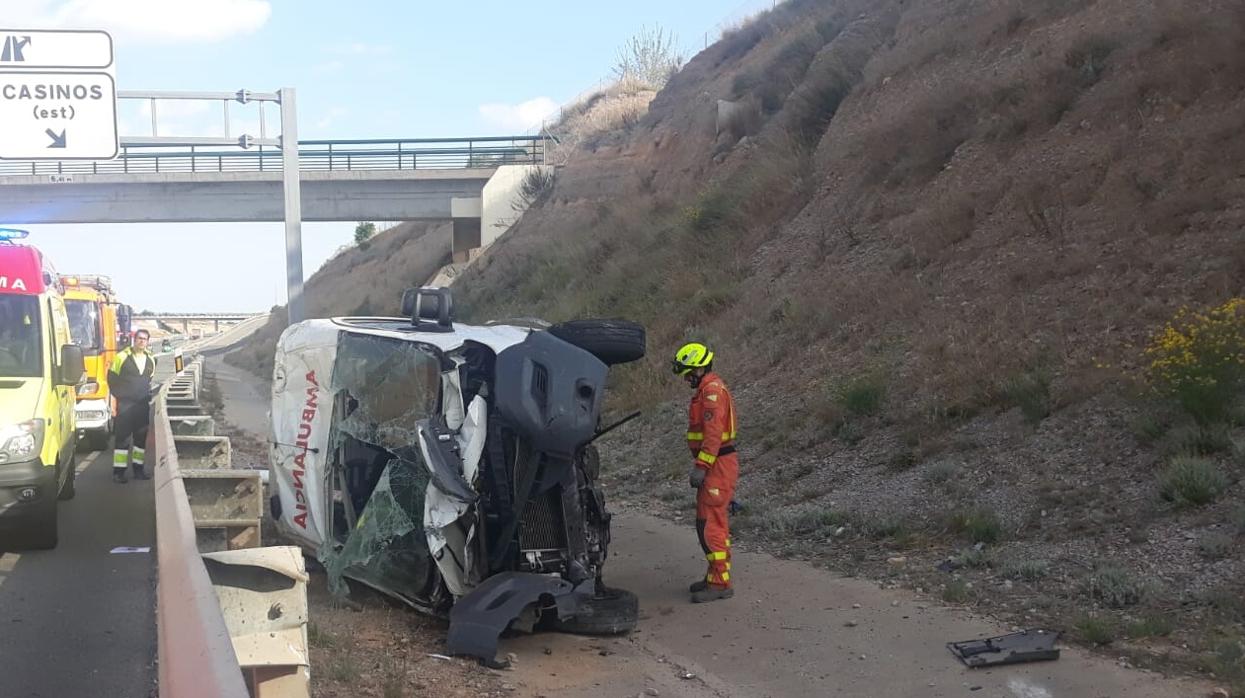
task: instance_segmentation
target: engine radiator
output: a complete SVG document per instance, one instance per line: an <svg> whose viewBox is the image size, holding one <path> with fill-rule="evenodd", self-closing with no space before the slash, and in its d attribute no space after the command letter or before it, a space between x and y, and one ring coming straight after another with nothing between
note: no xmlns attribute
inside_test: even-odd
<svg viewBox="0 0 1245 698"><path fill-rule="evenodd" d="M524 551L549 551L566 549L566 529L562 509L562 500L560 490L556 487L549 491L530 500L525 504L520 526L520 549Z"/></svg>

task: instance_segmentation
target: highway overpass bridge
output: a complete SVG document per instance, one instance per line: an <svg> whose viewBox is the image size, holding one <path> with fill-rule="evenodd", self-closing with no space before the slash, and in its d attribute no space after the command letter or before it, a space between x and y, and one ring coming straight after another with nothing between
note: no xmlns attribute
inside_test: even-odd
<svg viewBox="0 0 1245 698"><path fill-rule="evenodd" d="M146 322L158 324L158 326L172 328L180 325L184 334L188 334L193 326L201 328L211 327L213 332L219 332L221 328L236 325L249 319L267 315L267 313L152 313L135 315L134 320L140 323Z"/></svg>
<svg viewBox="0 0 1245 698"><path fill-rule="evenodd" d="M452 247L455 262L468 262L472 251L488 246L511 226L528 203L521 190L527 174L545 167L545 138L541 136L327 140L298 140L293 90L288 88L272 93L118 91L118 99L149 100L153 119L151 136L121 137L118 158L98 161L0 160L0 224L156 223L167 222L284 222L286 230L288 305L290 318L302 319L301 221L442 220L453 222ZM195 138L157 136L157 101L178 99L224 103L224 136ZM259 111L260 136L230 137L229 110L231 104L278 103L281 113L281 136L269 138Z"/></svg>
<svg viewBox="0 0 1245 698"><path fill-rule="evenodd" d="M160 146L157 142L129 138L118 159L107 161L0 161L0 221L13 224L68 223L235 222L282 222L284 217L282 152L277 148L234 149ZM434 220L480 217L488 207L494 215L506 212L515 174L543 164L544 142L539 136L452 139L319 140L298 142L303 221Z"/></svg>

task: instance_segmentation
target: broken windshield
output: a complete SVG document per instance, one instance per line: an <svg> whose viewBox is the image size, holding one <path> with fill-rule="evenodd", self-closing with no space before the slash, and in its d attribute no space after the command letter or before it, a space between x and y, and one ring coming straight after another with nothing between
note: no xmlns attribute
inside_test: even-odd
<svg viewBox="0 0 1245 698"><path fill-rule="evenodd" d="M326 549L322 555L328 571L330 589L339 595L346 591L341 578L347 576L417 604L423 602L435 563L431 560L422 525L425 491L430 477L419 453L416 422L439 413L441 400L440 355L431 348L401 339L342 333L333 371L334 423L331 437L333 485L338 494L333 516L338 550Z"/></svg>
<svg viewBox="0 0 1245 698"><path fill-rule="evenodd" d="M416 421L437 414L440 401L440 358L432 349L420 344L394 338L344 333L338 348L334 372L333 394L344 394L345 406L344 419L337 427L360 440L390 450L416 445L417 441L414 430Z"/></svg>

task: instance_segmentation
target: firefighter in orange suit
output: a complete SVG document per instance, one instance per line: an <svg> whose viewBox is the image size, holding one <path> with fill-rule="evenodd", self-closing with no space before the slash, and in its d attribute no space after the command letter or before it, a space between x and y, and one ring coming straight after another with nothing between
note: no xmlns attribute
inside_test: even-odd
<svg viewBox="0 0 1245 698"><path fill-rule="evenodd" d="M690 485L697 490L696 524L698 536L708 562L706 578L691 584L692 602L700 603L733 597L728 510L738 478L738 458L735 451L736 419L733 400L723 381L713 370L713 353L702 343L689 343L678 350L673 361L673 371L685 379L696 392L690 404L687 440L694 462L689 474Z"/></svg>

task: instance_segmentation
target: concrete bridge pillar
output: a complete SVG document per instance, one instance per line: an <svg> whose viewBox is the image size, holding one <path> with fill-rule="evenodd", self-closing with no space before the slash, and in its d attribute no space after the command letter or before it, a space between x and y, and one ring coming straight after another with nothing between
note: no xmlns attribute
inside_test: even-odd
<svg viewBox="0 0 1245 698"><path fill-rule="evenodd" d="M451 215L453 227L452 254L452 263L458 264L468 262L473 255L473 250L479 250L482 246L482 199L478 197L451 198Z"/></svg>

